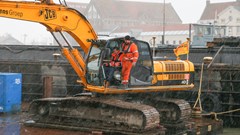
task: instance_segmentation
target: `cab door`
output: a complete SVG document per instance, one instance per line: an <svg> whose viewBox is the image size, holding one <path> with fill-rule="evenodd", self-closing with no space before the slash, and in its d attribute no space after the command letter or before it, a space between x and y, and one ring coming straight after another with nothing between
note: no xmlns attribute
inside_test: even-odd
<svg viewBox="0 0 240 135"><path fill-rule="evenodd" d="M133 67L131 71L130 84L132 86L150 85L152 85L153 73L153 63L151 50L149 44L146 42L137 40L133 40L133 41L138 47L139 56L138 60L136 64L137 65Z"/></svg>

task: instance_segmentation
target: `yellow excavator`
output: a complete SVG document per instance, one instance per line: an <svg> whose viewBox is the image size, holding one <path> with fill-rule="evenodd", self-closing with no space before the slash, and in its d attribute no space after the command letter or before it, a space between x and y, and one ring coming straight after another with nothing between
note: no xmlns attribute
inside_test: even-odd
<svg viewBox="0 0 240 135"><path fill-rule="evenodd" d="M80 94L72 97L56 98L47 98L34 100L29 107L29 113L34 121L33 125L43 125L47 127L78 129L100 130L107 132L112 132L126 134L160 134L195 133L196 129L193 128L192 124L189 120L191 116L191 108L188 102L180 99L167 99L160 95L162 92L171 91L185 91L194 88L193 82L194 66L192 62L185 60L162 60L153 58L149 43L132 38L132 41L138 46L139 58L135 66L131 71L128 89L119 89L121 76L119 71L115 71L114 75L114 79L110 87L106 88L103 85L105 74L103 67L103 62L109 61L110 54L114 47L120 47L123 42L123 37L107 39L99 39L91 25L85 17L78 11L61 4L57 4L50 0L37 0L33 2L20 1L0 0L0 17L4 17L14 19L35 22L44 25L53 36L59 45L63 54L69 62L80 79L79 83L84 86L84 89L95 94ZM83 51L86 57L84 58L77 48L70 44L65 35L66 33L73 37ZM62 39L66 42L65 46L61 43L56 33L60 33Z"/></svg>

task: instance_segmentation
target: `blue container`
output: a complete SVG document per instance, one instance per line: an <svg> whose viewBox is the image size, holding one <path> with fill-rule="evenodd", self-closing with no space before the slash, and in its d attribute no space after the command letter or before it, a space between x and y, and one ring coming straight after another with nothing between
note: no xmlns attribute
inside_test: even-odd
<svg viewBox="0 0 240 135"><path fill-rule="evenodd" d="M22 74L18 73L0 73L0 112L17 112L21 111L21 104L22 86Z"/></svg>

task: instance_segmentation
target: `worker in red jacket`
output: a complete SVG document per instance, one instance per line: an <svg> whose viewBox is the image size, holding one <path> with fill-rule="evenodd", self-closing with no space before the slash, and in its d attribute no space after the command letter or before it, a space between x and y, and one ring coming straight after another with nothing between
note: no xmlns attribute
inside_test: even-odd
<svg viewBox="0 0 240 135"><path fill-rule="evenodd" d="M122 84L119 88L123 89L127 89L128 87L128 83L131 70L133 66L135 66L139 56L137 45L130 40L130 36L128 34L124 39L124 43L122 45Z"/></svg>
<svg viewBox="0 0 240 135"><path fill-rule="evenodd" d="M115 47L114 46L113 51L111 55L111 58L110 63L105 63L104 66L106 67L104 67L106 75L106 77L104 81L104 87L107 88L110 86L110 82L112 81L113 77L114 71L118 69L117 68L121 67L121 56L122 52L119 51L121 50L117 47Z"/></svg>

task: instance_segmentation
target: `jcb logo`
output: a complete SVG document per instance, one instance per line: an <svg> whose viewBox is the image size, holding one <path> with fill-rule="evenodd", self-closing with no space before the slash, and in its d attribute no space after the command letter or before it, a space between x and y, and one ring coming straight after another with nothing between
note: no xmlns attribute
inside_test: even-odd
<svg viewBox="0 0 240 135"><path fill-rule="evenodd" d="M55 10L45 9L45 17L44 15L45 20L49 20L57 18L56 11Z"/></svg>

